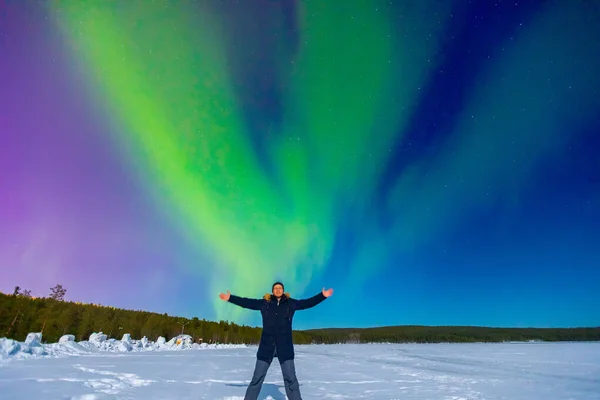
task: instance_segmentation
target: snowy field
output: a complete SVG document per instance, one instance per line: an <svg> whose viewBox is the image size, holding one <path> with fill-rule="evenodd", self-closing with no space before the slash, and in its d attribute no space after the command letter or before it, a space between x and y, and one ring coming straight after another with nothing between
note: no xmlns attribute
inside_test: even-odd
<svg viewBox="0 0 600 400"><path fill-rule="evenodd" d="M296 367L304 399L379 399L478 400L482 399L529 400L587 400L600 399L600 343L501 343L497 344L394 344L297 346ZM35 338L30 338L30 344L21 343L17 350L14 343L0 338L0 399L231 399L242 399L255 362L256 346L204 346L169 343L154 344L135 341L105 341L68 342L43 346L35 343ZM279 364L276 360L268 373L260 399L286 400Z"/></svg>

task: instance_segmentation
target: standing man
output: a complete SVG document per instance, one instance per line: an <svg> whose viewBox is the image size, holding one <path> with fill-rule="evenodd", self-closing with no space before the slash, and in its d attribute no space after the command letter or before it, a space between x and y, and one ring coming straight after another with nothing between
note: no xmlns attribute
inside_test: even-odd
<svg viewBox="0 0 600 400"><path fill-rule="evenodd" d="M272 286L272 292L267 294L261 299L252 299L231 295L228 290L226 294L220 293L219 297L223 300L247 309L260 310L262 315L263 329L257 355L257 359L252 379L246 391L244 400L257 400L268 370L274 357L278 358L282 371L286 393L289 400L301 400L299 385L296 375L294 361L294 349L292 337L292 322L295 311L314 307L333 294L333 289L326 290L323 288L321 292L311 298L299 300L291 298L289 294L284 292L284 285L280 282L275 282Z"/></svg>

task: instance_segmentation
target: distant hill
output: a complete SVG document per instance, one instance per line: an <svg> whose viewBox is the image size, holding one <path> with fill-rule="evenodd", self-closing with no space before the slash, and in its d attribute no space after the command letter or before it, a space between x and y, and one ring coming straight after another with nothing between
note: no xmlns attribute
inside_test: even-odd
<svg viewBox="0 0 600 400"><path fill-rule="evenodd" d="M246 344L258 344L262 328L239 325L225 321L211 321L195 318L190 319L138 310L128 310L94 304L87 304L62 301L59 289L57 298L32 298L28 292L20 293L17 289L13 295L0 293L0 337L7 337L23 341L29 332L42 332L44 342L56 342L64 334L74 334L77 340L87 340L93 332L102 332L111 337L120 339L124 333L130 333L132 338L146 337L152 341L162 336L168 340L183 332L192 336L194 342ZM600 327L588 328L493 328L469 326L391 326L371 328L335 328L294 331L294 341L299 344L361 343L374 342L490 342L513 341L600 341Z"/></svg>

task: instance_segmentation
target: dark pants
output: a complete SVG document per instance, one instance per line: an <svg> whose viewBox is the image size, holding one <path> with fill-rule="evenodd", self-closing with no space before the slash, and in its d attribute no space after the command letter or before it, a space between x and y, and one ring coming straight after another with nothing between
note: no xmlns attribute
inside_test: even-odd
<svg viewBox="0 0 600 400"><path fill-rule="evenodd" d="M280 362L284 383L285 389L288 400L302 400L298 382L295 370L294 359ZM259 395L268 370L270 366L270 362L263 361L257 359L252 379L246 391L244 400L256 400Z"/></svg>

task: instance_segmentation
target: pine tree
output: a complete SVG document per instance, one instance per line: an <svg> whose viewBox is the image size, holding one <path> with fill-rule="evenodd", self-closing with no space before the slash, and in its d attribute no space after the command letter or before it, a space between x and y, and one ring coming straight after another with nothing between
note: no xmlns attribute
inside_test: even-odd
<svg viewBox="0 0 600 400"><path fill-rule="evenodd" d="M54 299L58 301L63 301L66 293L66 289L64 289L62 285L58 284L54 287L50 288L51 291L50 298Z"/></svg>

